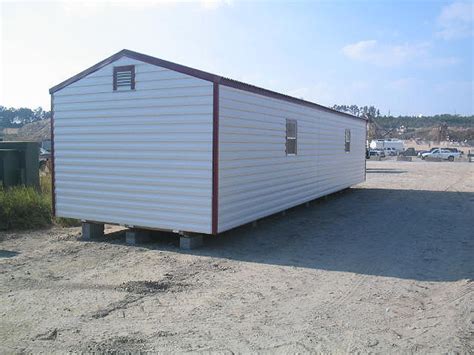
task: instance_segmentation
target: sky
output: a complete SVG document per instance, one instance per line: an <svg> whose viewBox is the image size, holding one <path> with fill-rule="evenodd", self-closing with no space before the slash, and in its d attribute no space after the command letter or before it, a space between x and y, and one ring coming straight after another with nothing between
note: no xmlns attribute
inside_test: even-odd
<svg viewBox="0 0 474 355"><path fill-rule="evenodd" d="M0 105L11 107L50 108L48 89L124 48L140 52L329 106L340 104L375 105L383 114L402 115L426 115L446 113L466 115L474 115L474 69L473 2L441 1L265 1L211 0L182 2L170 1L106 1L28 2L0 0Z"/></svg>

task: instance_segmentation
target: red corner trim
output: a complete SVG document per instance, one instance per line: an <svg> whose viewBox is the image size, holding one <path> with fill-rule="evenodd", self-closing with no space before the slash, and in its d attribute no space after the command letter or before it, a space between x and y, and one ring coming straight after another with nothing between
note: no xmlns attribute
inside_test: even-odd
<svg viewBox="0 0 474 355"><path fill-rule="evenodd" d="M212 165L212 234L217 236L218 232L218 193L219 189L218 185L219 181L219 113L219 85L216 81L213 84L213 130Z"/></svg>
<svg viewBox="0 0 474 355"><path fill-rule="evenodd" d="M55 160L54 137L54 104L53 99L54 101L53 95L51 95L51 117L50 121L51 137L51 182L52 204L52 213L53 217L56 216L56 203L55 180Z"/></svg>

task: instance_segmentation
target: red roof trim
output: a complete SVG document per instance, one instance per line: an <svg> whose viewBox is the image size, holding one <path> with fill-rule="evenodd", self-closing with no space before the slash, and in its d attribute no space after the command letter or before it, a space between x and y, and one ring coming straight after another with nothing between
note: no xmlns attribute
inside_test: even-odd
<svg viewBox="0 0 474 355"><path fill-rule="evenodd" d="M198 78L220 84L226 86L261 95L290 102L308 107L314 108L348 117L366 121L365 118L355 116L342 112L308 101L300 99L287 95L234 80L189 67L178 64L147 55L125 49L119 52L70 78L59 84L53 87L48 91L52 94L115 61L124 56L150 64L162 67L185 74Z"/></svg>

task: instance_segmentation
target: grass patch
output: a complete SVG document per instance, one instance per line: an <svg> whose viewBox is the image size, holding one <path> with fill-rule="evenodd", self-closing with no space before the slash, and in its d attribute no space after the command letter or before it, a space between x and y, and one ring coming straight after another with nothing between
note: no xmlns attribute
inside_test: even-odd
<svg viewBox="0 0 474 355"><path fill-rule="evenodd" d="M46 227L52 223L51 208L51 199L50 195L42 193L31 187L19 186L6 189L0 189L0 229L28 229Z"/></svg>
<svg viewBox="0 0 474 355"><path fill-rule="evenodd" d="M60 217L55 217L54 220L54 222L58 225L62 227L76 227L81 226L81 221L77 219Z"/></svg>
<svg viewBox="0 0 474 355"><path fill-rule="evenodd" d="M0 184L0 230L16 229L20 230L27 229L43 228L49 226L54 223L62 227L73 227L82 225L80 220L70 218L52 217L52 201L51 197L52 193L51 175L40 175L40 190L31 187L19 186L3 189Z"/></svg>
<svg viewBox="0 0 474 355"><path fill-rule="evenodd" d="M43 175L40 175L40 190L42 194L51 196L52 190L52 180L51 175L47 174Z"/></svg>

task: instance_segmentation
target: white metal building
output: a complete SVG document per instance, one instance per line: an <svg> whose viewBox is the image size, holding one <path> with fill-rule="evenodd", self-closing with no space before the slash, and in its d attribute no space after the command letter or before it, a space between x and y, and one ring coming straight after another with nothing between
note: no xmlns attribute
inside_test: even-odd
<svg viewBox="0 0 474 355"><path fill-rule="evenodd" d="M53 116L52 125L54 173L53 204L57 216L150 229L216 234L362 182L365 178L366 120L306 101L131 51L123 50L50 89Z"/></svg>

